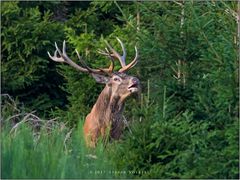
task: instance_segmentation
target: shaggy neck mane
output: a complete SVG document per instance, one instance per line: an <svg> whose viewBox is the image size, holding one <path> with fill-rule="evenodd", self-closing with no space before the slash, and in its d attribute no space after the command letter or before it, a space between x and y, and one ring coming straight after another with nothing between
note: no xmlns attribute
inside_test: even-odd
<svg viewBox="0 0 240 180"><path fill-rule="evenodd" d="M104 121L104 119L108 121L114 121L112 120L117 119L121 118L121 114L124 106L124 102L125 101L121 100L120 96L114 96L111 87L106 86L101 93L98 98L94 106L95 111L97 118L101 121L99 122Z"/></svg>

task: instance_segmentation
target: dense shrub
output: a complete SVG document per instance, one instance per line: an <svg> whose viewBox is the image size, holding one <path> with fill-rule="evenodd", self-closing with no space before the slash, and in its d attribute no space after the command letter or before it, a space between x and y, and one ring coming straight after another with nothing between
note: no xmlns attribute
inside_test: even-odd
<svg viewBox="0 0 240 180"><path fill-rule="evenodd" d="M220 122L229 121L219 129L215 126L216 122L212 119L208 119L204 121L196 121L193 117L193 112L186 111L173 117L174 112L170 111L165 112L165 117L163 118L159 112L162 108L158 106L151 106L146 114L140 121L136 120L130 125L131 131L126 131L123 140L112 145L112 161L116 162L116 169L126 170L130 169L136 172L128 176L132 178L136 177L141 178L155 178L160 177L165 179L174 178L192 178L190 179L199 178L207 179L210 178L238 178L239 174L239 170L238 166L239 162L238 158L239 154L238 148L239 128L239 122L237 118L233 118L230 122L225 116L216 120ZM166 104L167 107L172 105L170 104ZM153 107L155 111L152 110Z"/></svg>
<svg viewBox="0 0 240 180"><path fill-rule="evenodd" d="M38 6L22 8L19 6L19 2L3 2L1 8L1 18L2 22L1 31L1 37L2 41L1 46L2 60L1 64L2 84L2 92L18 98L20 101L25 103L28 108L38 110L38 114L43 114L56 106L64 107L65 97L62 91L58 87L63 81L61 77L56 73L55 64L49 61L46 51L52 49L52 43L61 39L63 35L63 27L61 23L54 22L51 18L52 15L50 11L40 12L39 7Z"/></svg>
<svg viewBox="0 0 240 180"><path fill-rule="evenodd" d="M184 6L175 4L170 7L168 3L160 3L156 4L146 3L141 4L142 22L142 28L139 33L141 40L143 54L141 68L143 82L147 86L146 77L150 83L146 92L150 92L152 105L134 112L133 117L137 117L141 112L142 117L141 122L137 121L132 123L132 133L126 133L122 142L116 144L115 155L115 160L118 169L134 169L136 174L131 177L152 178L238 178L239 174L238 147L238 132L239 122L238 118L237 71L237 53L236 42L232 40L236 37L236 19L226 12L226 8L236 8L235 3L197 3L185 2ZM184 7L184 16L181 16L182 9ZM146 173L138 175L137 171ZM122 160L117 160L120 155ZM148 24L152 25L150 30ZM167 13L171 9L171 14ZM181 19L183 23L181 29Z"/></svg>

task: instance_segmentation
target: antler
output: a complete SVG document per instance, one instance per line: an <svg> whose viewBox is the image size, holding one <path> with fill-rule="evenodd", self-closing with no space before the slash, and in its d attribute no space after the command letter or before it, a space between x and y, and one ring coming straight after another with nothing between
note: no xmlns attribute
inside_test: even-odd
<svg viewBox="0 0 240 180"><path fill-rule="evenodd" d="M110 44L106 41L105 42L108 48L109 48L111 52L111 54L107 48L105 48L106 52L102 51L99 51L99 53L107 56L111 58L117 58L119 61L122 67L119 71L120 72L125 72L127 71L136 65L138 61L138 51L136 46L135 45L135 50L136 54L134 60L130 63L127 65L126 64L126 51L124 45L120 39L118 38L116 38L120 44L122 48L123 55L121 57L117 51L112 48Z"/></svg>
<svg viewBox="0 0 240 180"><path fill-rule="evenodd" d="M114 65L112 60L111 63L108 69L104 69L100 68L99 69L95 69L88 67L86 63L84 61L79 54L77 50L75 50L80 61L83 67L80 66L71 60L66 53L66 44L65 39L63 43L63 47L62 52L58 47L56 41L55 44L56 49L54 53L54 56L50 56L52 55L48 52L47 52L49 57L54 61L59 62L64 62L75 68L80 71L88 73L92 73L104 75L109 74L111 74L114 68ZM60 57L57 56L59 55Z"/></svg>
<svg viewBox="0 0 240 180"><path fill-rule="evenodd" d="M66 52L66 43L64 39L63 44L62 52L58 47L56 41L55 44L56 49L53 56L48 52L47 52L49 57L54 61L59 62L63 62L68 64L78 70L84 72L89 73L93 73L97 74L106 75L106 74L110 75L113 73L114 67L114 58L118 59L122 67L118 72L125 72L127 71L136 65L138 61L138 51L136 46L135 45L135 50L136 54L134 60L126 66L126 60L125 62L126 56L126 51L124 46L122 42L118 37L117 39L120 44L122 48L123 54L122 56L115 50L112 48L110 44L106 41L107 46L110 50L110 51L106 48L105 47L105 51L98 51L99 53L108 57L111 61L109 68L102 68L94 69L89 67L81 57L78 52L79 51L75 50L82 66L80 66L71 60L68 56Z"/></svg>

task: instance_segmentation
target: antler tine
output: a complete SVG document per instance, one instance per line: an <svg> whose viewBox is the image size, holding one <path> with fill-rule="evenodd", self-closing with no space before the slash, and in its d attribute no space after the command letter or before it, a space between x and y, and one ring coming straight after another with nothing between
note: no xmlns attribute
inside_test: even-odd
<svg viewBox="0 0 240 180"><path fill-rule="evenodd" d="M110 66L109 67L109 71L112 73L114 69L114 62L112 58L110 58L111 62Z"/></svg>
<svg viewBox="0 0 240 180"><path fill-rule="evenodd" d="M91 68L89 68L85 62L84 62L79 53L76 48L75 51L80 62L85 68L89 70L89 72L91 72Z"/></svg>
<svg viewBox="0 0 240 180"><path fill-rule="evenodd" d="M97 51L98 53L108 57L110 59L111 63L109 67L110 68L105 69L107 68L103 69L100 70L104 71L108 73L112 73L114 69L114 60L112 56L112 55L106 47L105 50L106 51L100 50Z"/></svg>
<svg viewBox="0 0 240 180"><path fill-rule="evenodd" d="M57 44L55 41L55 46L56 50L54 54L54 56L51 56L49 52L47 52L51 60L52 59L53 61L60 62L64 62L70 65L80 71L90 73L90 71L89 70L78 65L74 62L67 56L66 49L66 43L64 39L63 43L63 47L62 51L59 49ZM61 57L57 57L57 52L60 56Z"/></svg>
<svg viewBox="0 0 240 180"><path fill-rule="evenodd" d="M111 54L107 48L105 48L106 51L111 62L111 63L108 69L110 72L113 72L114 68L114 60L112 56L111 55Z"/></svg>
<svg viewBox="0 0 240 180"><path fill-rule="evenodd" d="M57 49L54 53L54 56L50 56L52 55L47 51L48 55L50 58L51 59L54 61L59 62L65 62L63 58L59 57L61 58L57 57Z"/></svg>
<svg viewBox="0 0 240 180"><path fill-rule="evenodd" d="M125 66L120 69L119 72L125 72L135 66L138 62L138 57L139 57L137 48L135 45L135 52L136 52L134 60L132 62Z"/></svg>
<svg viewBox="0 0 240 180"><path fill-rule="evenodd" d="M109 74L112 74L114 69L114 62L112 58L113 57L109 57L111 61L111 63L109 67L110 68L105 68L103 69L101 68L99 69Z"/></svg>
<svg viewBox="0 0 240 180"><path fill-rule="evenodd" d="M123 54L121 59L123 60L125 65L126 65L126 61L125 63L126 57L126 51L124 45L121 40L117 37L116 38L120 44L122 48Z"/></svg>
<svg viewBox="0 0 240 180"><path fill-rule="evenodd" d="M111 55L111 54L107 48L105 48L105 49L107 53L106 53L109 58L111 62L110 67L109 65L108 71L113 72L114 68L114 60L112 56Z"/></svg>
<svg viewBox="0 0 240 180"><path fill-rule="evenodd" d="M101 49L97 50L98 53L102 55L105 55L105 56L111 56L111 54L109 52L107 48L105 48L105 51L102 50ZM106 52L105 51L106 51Z"/></svg>
<svg viewBox="0 0 240 180"><path fill-rule="evenodd" d="M50 59L54 60L52 61L60 62L64 62L66 61L62 58L61 53L61 52L58 47L55 41L55 45L56 49L54 53L54 56L51 56L52 55L48 52L47 52L49 57L51 58ZM57 53L61 54L60 55L60 57L57 56Z"/></svg>
<svg viewBox="0 0 240 180"><path fill-rule="evenodd" d="M90 68L81 57L78 51L75 49L75 51L77 54L79 60L82 65L90 72L100 74L111 74L113 70L113 64L111 61L111 64L108 69L104 68L103 70L103 68L95 69Z"/></svg>
<svg viewBox="0 0 240 180"><path fill-rule="evenodd" d="M112 73L114 65L112 61L111 64L109 68L107 69L100 69L102 68L97 69L93 69L87 66L87 65L81 57L77 50L75 50L80 61L83 67L82 67L78 65L69 58L66 52L66 42L64 39L63 44L63 46L62 51L59 49L57 44L55 41L55 46L56 50L54 54L54 56L51 56L49 52L48 53L49 57L53 60L59 62L63 62L67 63L73 67L83 72L92 73L101 74L103 75ZM57 57L57 52L60 56L61 57Z"/></svg>
<svg viewBox="0 0 240 180"><path fill-rule="evenodd" d="M106 44L112 53L111 55L112 57L116 57L120 62L120 63L123 68L126 64L125 61L124 57L125 58L124 56L120 56L111 46L106 40L105 42ZM125 50L123 46L121 45L123 48L123 52L125 52ZM126 56L126 53L125 54Z"/></svg>
<svg viewBox="0 0 240 180"><path fill-rule="evenodd" d="M64 56L67 56L66 51L66 41L64 39L63 43L63 47L62 52Z"/></svg>
<svg viewBox="0 0 240 180"><path fill-rule="evenodd" d="M105 42L108 48L109 48L111 52L111 54L107 48L105 48L105 50L106 52L99 50L101 51L97 51L101 54L109 57L113 63L113 58L117 58L120 62L122 67L119 71L120 72L124 72L128 70L136 65L138 61L138 51L136 46L135 45L135 50L136 54L134 60L130 63L127 65L126 64L126 60L125 62L126 56L126 50L124 46L124 45L121 40L117 37L116 39L117 39L121 46L123 54L121 57L118 52L112 48L110 44L106 41Z"/></svg>

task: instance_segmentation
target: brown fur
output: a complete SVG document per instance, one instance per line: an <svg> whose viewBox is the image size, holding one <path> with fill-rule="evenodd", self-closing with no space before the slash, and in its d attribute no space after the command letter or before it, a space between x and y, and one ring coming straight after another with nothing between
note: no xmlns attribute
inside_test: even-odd
<svg viewBox="0 0 240 180"><path fill-rule="evenodd" d="M110 138L115 139L119 139L122 133L124 127L123 118L122 111L123 113L125 99L132 94L126 89L133 78L134 77L128 76L123 80L120 85L115 84L112 79L105 87L99 96L97 100L90 113L87 115L84 126L84 132L85 138L87 145L91 147L95 147L97 140L100 136L104 139L106 139L108 134Z"/></svg>

